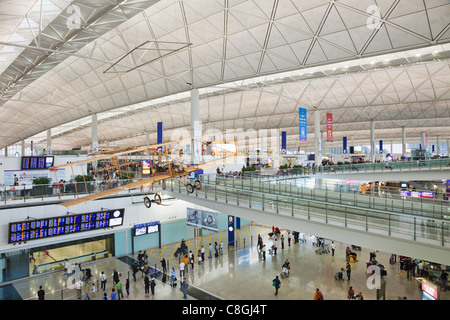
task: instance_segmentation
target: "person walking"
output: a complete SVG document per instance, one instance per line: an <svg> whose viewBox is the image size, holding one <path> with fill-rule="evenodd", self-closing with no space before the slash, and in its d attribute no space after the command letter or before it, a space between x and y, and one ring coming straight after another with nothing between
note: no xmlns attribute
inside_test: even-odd
<svg viewBox="0 0 450 320"><path fill-rule="evenodd" d="M283 251L284 247L284 235L282 235L281 238L281 248Z"/></svg>
<svg viewBox="0 0 450 320"><path fill-rule="evenodd" d="M447 286L448 274L444 271L446 270L442 270L441 275L440 274L439 278L441 281L441 287L445 293L447 290Z"/></svg>
<svg viewBox="0 0 450 320"><path fill-rule="evenodd" d="M91 293L91 295L94 299L96 296L96 289L94 281L91 285L91 291L90 289Z"/></svg>
<svg viewBox="0 0 450 320"><path fill-rule="evenodd" d="M202 257L201 250L199 249L197 254L198 258L198 264L200 265L201 260L202 262Z"/></svg>
<svg viewBox="0 0 450 320"><path fill-rule="evenodd" d="M90 291L90 286L88 282L86 281L84 286L85 300L90 300L90 295L89 297Z"/></svg>
<svg viewBox="0 0 450 320"><path fill-rule="evenodd" d="M115 286L117 291L118 300L120 300L124 297L123 292L123 287L121 282L119 278Z"/></svg>
<svg viewBox="0 0 450 320"><path fill-rule="evenodd" d="M223 255L223 241L221 241L219 247L219 254L222 255Z"/></svg>
<svg viewBox="0 0 450 320"><path fill-rule="evenodd" d="M68 275L69 275L70 277L72 268L70 263L68 259L65 259L65 263L64 268L65 272L64 272L63 276ZM70 269L70 274L69 272Z"/></svg>
<svg viewBox="0 0 450 320"><path fill-rule="evenodd" d="M166 265L166 261L164 257L163 257L161 261L160 260L163 271L163 273L166 273L167 272Z"/></svg>
<svg viewBox="0 0 450 320"><path fill-rule="evenodd" d="M153 274L150 278L150 284L151 294L154 295L154 289L156 285L156 282L154 276L153 278Z"/></svg>
<svg viewBox="0 0 450 320"><path fill-rule="evenodd" d="M348 246L346 249L346 254L345 252L346 256L346 262L348 263L350 260L349 261L350 257L350 250Z"/></svg>
<svg viewBox="0 0 450 320"><path fill-rule="evenodd" d="M218 257L218 245L216 241L214 247L215 253L215 257Z"/></svg>
<svg viewBox="0 0 450 320"><path fill-rule="evenodd" d="M113 289L112 287L111 297L110 295L110 300L117 300L117 294L114 287Z"/></svg>
<svg viewBox="0 0 450 320"><path fill-rule="evenodd" d="M82 283L81 279L80 279L76 281L74 286L76 290L77 294L77 299L81 299Z"/></svg>
<svg viewBox="0 0 450 320"><path fill-rule="evenodd" d="M205 249L203 245L201 247L201 261L205 261Z"/></svg>
<svg viewBox="0 0 450 320"><path fill-rule="evenodd" d="M315 297L314 295L314 300L324 300L324 299L323 295L319 289L320 288L316 288Z"/></svg>
<svg viewBox="0 0 450 320"><path fill-rule="evenodd" d="M350 281L351 273L351 268L350 263L347 263L346 266L346 270L348 281Z"/></svg>
<svg viewBox="0 0 450 320"><path fill-rule="evenodd" d="M114 286L118 283L120 279L119 278L119 274L115 268L112 275L113 277L113 284Z"/></svg>
<svg viewBox="0 0 450 320"><path fill-rule="evenodd" d="M289 231L287 236L288 246L292 245L291 244L291 235Z"/></svg>
<svg viewBox="0 0 450 320"><path fill-rule="evenodd" d="M191 264L191 268L193 271L194 267L194 255L191 250L189 253L189 263Z"/></svg>
<svg viewBox="0 0 450 320"><path fill-rule="evenodd" d="M183 296L184 300L187 300L187 289L188 285L186 281L186 279L187 278L183 277L183 280L181 284L181 288L183 292Z"/></svg>
<svg viewBox="0 0 450 320"><path fill-rule="evenodd" d="M331 244L332 245L330 245L332 253L332 255L333 257L335 252L336 246L334 242L333 240Z"/></svg>
<svg viewBox="0 0 450 320"><path fill-rule="evenodd" d="M262 248L262 236L261 238L260 234L258 234L257 245L257 250L259 250L259 252Z"/></svg>
<svg viewBox="0 0 450 320"><path fill-rule="evenodd" d="M39 289L37 293L38 297L38 300L45 300L45 292L42 287L43 286L39 286Z"/></svg>
<svg viewBox="0 0 450 320"><path fill-rule="evenodd" d="M184 277L185 273L184 267L185 269L185 264L183 260L181 260L179 267L180 274L180 278Z"/></svg>
<svg viewBox="0 0 450 320"><path fill-rule="evenodd" d="M106 283L107 281L106 276L102 270L100 278L101 284L101 288L104 292L106 289Z"/></svg>
<svg viewBox="0 0 450 320"><path fill-rule="evenodd" d="M212 257L212 245L213 244L209 243L209 250L208 259L211 259Z"/></svg>
<svg viewBox="0 0 450 320"><path fill-rule="evenodd" d="M281 283L279 279L278 275L272 280L272 284L275 288L275 295L279 294L278 293L279 288L281 287Z"/></svg>
<svg viewBox="0 0 450 320"><path fill-rule="evenodd" d="M352 286L351 285L348 291L348 296L346 297L350 300L354 300L355 298L354 294L355 294Z"/></svg>
<svg viewBox="0 0 450 320"><path fill-rule="evenodd" d="M133 279L136 283L136 273L138 272L139 268L137 261L134 261L132 265L132 269Z"/></svg>
<svg viewBox="0 0 450 320"><path fill-rule="evenodd" d="M126 281L125 287L127 295L127 298L129 298L129 289L130 287L129 278L127 278Z"/></svg>
<svg viewBox="0 0 450 320"><path fill-rule="evenodd" d="M185 255L186 255L187 251L187 247L186 243L184 239L182 239L180 247L182 251L182 254Z"/></svg>
<svg viewBox="0 0 450 320"><path fill-rule="evenodd" d="M148 277L144 277L144 288L145 296L148 296L150 288L150 281ZM172 278L171 281L172 283Z"/></svg>
<svg viewBox="0 0 450 320"><path fill-rule="evenodd" d="M170 285L173 286L174 286L176 276L175 278L175 274L176 274L174 267L172 267L171 272L170 281Z"/></svg>

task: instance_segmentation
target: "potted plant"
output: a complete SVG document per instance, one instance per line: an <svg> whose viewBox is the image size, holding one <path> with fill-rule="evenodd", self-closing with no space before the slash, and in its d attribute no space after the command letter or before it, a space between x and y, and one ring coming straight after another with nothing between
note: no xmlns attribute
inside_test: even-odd
<svg viewBox="0 0 450 320"><path fill-rule="evenodd" d="M51 179L47 177L38 177L40 178L35 178L32 183L33 185L31 192L31 196L38 196L47 195L51 194L52 190L53 189L49 188L51 180Z"/></svg>
<svg viewBox="0 0 450 320"><path fill-rule="evenodd" d="M94 187L92 183L90 183L94 181L93 175L89 174L85 175L76 175L75 177L76 187L77 193L91 193L94 189ZM87 187L87 191L85 187L85 185Z"/></svg>

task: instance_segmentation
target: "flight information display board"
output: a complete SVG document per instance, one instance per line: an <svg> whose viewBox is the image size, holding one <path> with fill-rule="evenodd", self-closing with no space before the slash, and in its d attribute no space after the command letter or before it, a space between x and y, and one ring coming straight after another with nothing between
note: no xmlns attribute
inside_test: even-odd
<svg viewBox="0 0 450 320"><path fill-rule="evenodd" d="M108 227L120 226L123 225L124 213L124 209L116 209L118 210L103 211L83 214L69 215L59 217L55 217L36 220L32 220L9 223L9 238L8 243L14 243L63 235L81 232L85 231L102 229Z"/></svg>
<svg viewBox="0 0 450 320"><path fill-rule="evenodd" d="M159 227L160 223L159 221L154 221L156 222L151 222L143 224L135 225L134 228L134 236L136 236L148 234L155 233L159 231Z"/></svg>
<svg viewBox="0 0 450 320"><path fill-rule="evenodd" d="M35 157L22 157L21 165L21 169L24 170L31 170L48 169L53 166L54 162L54 157L52 156L37 156Z"/></svg>

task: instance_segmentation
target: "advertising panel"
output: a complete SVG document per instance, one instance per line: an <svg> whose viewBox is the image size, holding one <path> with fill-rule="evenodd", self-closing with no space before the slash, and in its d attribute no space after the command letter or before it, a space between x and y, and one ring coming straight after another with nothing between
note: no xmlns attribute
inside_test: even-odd
<svg viewBox="0 0 450 320"><path fill-rule="evenodd" d="M191 208L187 208L187 225L198 228L214 231L218 232L217 213L196 209Z"/></svg>

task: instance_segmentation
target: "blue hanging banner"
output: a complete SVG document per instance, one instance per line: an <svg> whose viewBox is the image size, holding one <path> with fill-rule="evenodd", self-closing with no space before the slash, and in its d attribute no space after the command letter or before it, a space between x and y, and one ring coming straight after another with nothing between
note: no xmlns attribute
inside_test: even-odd
<svg viewBox="0 0 450 320"><path fill-rule="evenodd" d="M307 109L305 108L299 108L299 141L307 141Z"/></svg>
<svg viewBox="0 0 450 320"><path fill-rule="evenodd" d="M379 140L379 153L382 154L383 152L383 141L381 140Z"/></svg>
<svg viewBox="0 0 450 320"><path fill-rule="evenodd" d="M343 153L347 153L347 137L343 137Z"/></svg>
<svg viewBox="0 0 450 320"><path fill-rule="evenodd" d="M287 146L287 133L286 131L282 131L281 134L281 154L286 154Z"/></svg>
<svg viewBox="0 0 450 320"><path fill-rule="evenodd" d="M157 125L157 144L159 144L163 143L163 122L158 122ZM161 146L156 149L160 150L161 152L163 151L163 147Z"/></svg>
<svg viewBox="0 0 450 320"><path fill-rule="evenodd" d="M230 246L234 246L234 216L229 215L228 218L228 245Z"/></svg>

